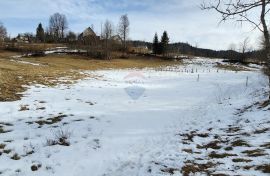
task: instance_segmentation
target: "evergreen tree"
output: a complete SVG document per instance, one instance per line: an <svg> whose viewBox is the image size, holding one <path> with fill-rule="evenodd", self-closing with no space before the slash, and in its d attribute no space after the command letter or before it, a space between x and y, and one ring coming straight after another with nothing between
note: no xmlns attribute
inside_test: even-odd
<svg viewBox="0 0 270 176"><path fill-rule="evenodd" d="M161 39L160 48L161 54L166 55L168 51L169 38L167 32L168 31L164 31L164 32Z"/></svg>
<svg viewBox="0 0 270 176"><path fill-rule="evenodd" d="M157 33L156 32L154 37L153 44L153 52L155 55L159 54L159 41Z"/></svg>
<svg viewBox="0 0 270 176"><path fill-rule="evenodd" d="M42 42L44 42L45 37L45 33L41 23L40 23L37 28L36 33L36 37L37 41Z"/></svg>

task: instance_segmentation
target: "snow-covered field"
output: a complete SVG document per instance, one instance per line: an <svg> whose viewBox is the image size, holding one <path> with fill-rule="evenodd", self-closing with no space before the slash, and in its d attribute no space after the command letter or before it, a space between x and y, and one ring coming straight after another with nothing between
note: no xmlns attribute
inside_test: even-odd
<svg viewBox="0 0 270 176"><path fill-rule="evenodd" d="M246 107L265 99L264 91L267 86L267 78L258 70L236 72L220 70L214 67L216 61L198 59L194 62L187 62L183 65L155 70L156 69L131 70L108 70L89 72L91 74L97 75L98 79L90 78L80 81L73 85L66 85L50 88L38 85L30 87L22 100L14 102L0 102L0 175L17 175L28 176L32 175L83 176L111 176L180 175L185 174L181 168L192 163L197 166L207 162L210 166L206 172L234 175L268 175L256 166L270 163L270 149L266 145L270 143L270 112L267 108L259 109L255 106ZM258 156L250 156L244 151L260 149L263 154ZM230 150L225 149L241 138L247 145L236 145ZM222 157L216 157L209 154L223 154L229 151L230 156ZM205 145L216 140L216 147L205 147ZM232 160L240 158L252 161L238 162ZM196 175L203 175L202 169Z"/></svg>

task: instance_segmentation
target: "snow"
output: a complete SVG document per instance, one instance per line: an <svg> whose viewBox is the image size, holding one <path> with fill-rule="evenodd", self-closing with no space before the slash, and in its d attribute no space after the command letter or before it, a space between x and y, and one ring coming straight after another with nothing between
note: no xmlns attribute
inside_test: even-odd
<svg viewBox="0 0 270 176"><path fill-rule="evenodd" d="M46 55L53 54L57 54L62 53L60 54L68 53L66 54L71 53L85 53L88 51L84 50L71 49L67 47L56 47L54 48L49 48L43 52ZM29 53L27 54L12 56L11 55L11 59L17 59L15 60L11 60L14 61L18 61L16 60L24 57L30 57L36 54L34 53ZM34 65L33 64L29 62L30 63L26 62L21 62L26 64L30 64ZM20 62L19 60L18 62Z"/></svg>
<svg viewBox="0 0 270 176"><path fill-rule="evenodd" d="M31 62L19 60L13 60L13 59L10 61L15 62L22 63L23 64L27 64L35 66L40 66L41 64ZM15 57L19 58L21 57L17 56Z"/></svg>
<svg viewBox="0 0 270 176"><path fill-rule="evenodd" d="M19 55L11 56L12 59L19 59L25 57L29 57L33 55L34 54L22 54L24 55ZM14 61L16 60L11 60Z"/></svg>
<svg viewBox="0 0 270 176"><path fill-rule="evenodd" d="M4 126L4 130L12 130L11 132L0 134L0 143L6 143L5 149L12 149L11 153L0 155L0 172L6 175L61 175L70 176L81 175L102 176L136 175L140 176L149 175L171 175L161 172L162 165L180 168L184 165L184 161L193 158L182 151L186 146L181 142L181 138L178 134L184 133L188 130L198 130L203 133L209 128L214 128L213 133L224 134L220 129L235 123L239 117L235 115L236 110L255 102L264 100L262 93L265 89L268 79L258 70L236 72L220 70L214 67L219 60L196 59L191 62L186 60L184 65L157 69L133 69L90 71L86 73L98 75L102 79L87 78L73 85L61 85L53 88L42 86L32 86L25 92L22 100L14 102L0 102L0 122L10 123L14 126ZM269 111L254 109L241 117L251 120L256 128L263 120L270 120ZM59 129L71 134L69 140L71 146L63 146L59 145L51 146L46 145L46 140L54 138ZM41 126L34 122L45 119L66 115L61 121L54 124ZM247 137L249 141L255 143L269 141L269 132L259 138ZM255 170L249 172L239 170L238 174L251 175L265 175ZM22 158L18 160L9 159L15 152ZM31 171L31 165L42 165L36 172ZM195 137L195 143L206 142L211 139L202 139ZM269 161L269 155L261 157L264 161L253 161L256 163ZM219 170L233 174L224 167L220 165ZM27 106L30 110L20 111L21 106ZM225 163L232 167L232 161L227 159ZM251 129L243 122L239 122L244 128ZM23 156L33 150L33 154ZM247 76L250 82L246 85ZM195 149L196 145L188 145ZM181 175L180 171L173 175Z"/></svg>
<svg viewBox="0 0 270 176"><path fill-rule="evenodd" d="M55 48L49 49L44 52L45 56L46 55L57 53L85 53L88 51L84 50L70 49L67 47L57 47Z"/></svg>

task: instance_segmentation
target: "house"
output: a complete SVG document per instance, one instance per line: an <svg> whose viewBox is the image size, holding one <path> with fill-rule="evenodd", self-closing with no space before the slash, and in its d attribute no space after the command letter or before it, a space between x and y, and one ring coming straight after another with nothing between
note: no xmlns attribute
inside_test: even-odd
<svg viewBox="0 0 270 176"><path fill-rule="evenodd" d="M83 38L93 36L91 37L96 37L96 35L94 31L93 31L91 27L89 27L83 31L79 36L79 38Z"/></svg>
<svg viewBox="0 0 270 176"><path fill-rule="evenodd" d="M88 45L95 45L100 39L100 37L96 35L96 33L91 29L93 28L89 27L87 28L78 36L78 40L82 42L83 44Z"/></svg>
<svg viewBox="0 0 270 176"><path fill-rule="evenodd" d="M85 29L78 37L79 40L82 40L88 38L98 38L99 40L100 37L96 35L96 33L91 29L93 28L89 27Z"/></svg>
<svg viewBox="0 0 270 176"><path fill-rule="evenodd" d="M151 50L148 50L150 49L146 46L142 46L144 45L140 46L134 46L129 48L129 51L133 53L144 54L150 54L151 52Z"/></svg>
<svg viewBox="0 0 270 176"><path fill-rule="evenodd" d="M32 36L31 36L27 34L19 34L16 38L12 39L16 42L21 43L30 43L31 41Z"/></svg>
<svg viewBox="0 0 270 176"><path fill-rule="evenodd" d="M122 44L123 40L122 39L119 35L114 35L116 36L113 36L109 39L111 40L115 43L118 44Z"/></svg>

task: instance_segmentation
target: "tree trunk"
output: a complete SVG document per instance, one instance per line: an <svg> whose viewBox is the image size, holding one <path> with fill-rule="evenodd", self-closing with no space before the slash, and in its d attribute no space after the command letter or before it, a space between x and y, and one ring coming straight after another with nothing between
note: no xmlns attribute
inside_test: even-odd
<svg viewBox="0 0 270 176"><path fill-rule="evenodd" d="M264 37L265 41L264 45L265 43L265 50L267 66L267 72L269 80L269 89L270 87L270 46L269 33L265 19L266 7L266 0L261 0L262 4L261 19L261 24L262 22ZM270 99L270 91L269 93L269 101Z"/></svg>
<svg viewBox="0 0 270 176"><path fill-rule="evenodd" d="M127 52L126 43L126 29L124 29L124 43L123 54L125 58Z"/></svg>
<svg viewBox="0 0 270 176"><path fill-rule="evenodd" d="M126 51L126 32L124 31L124 51ZM124 29L125 30L125 29Z"/></svg>

